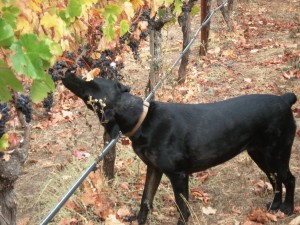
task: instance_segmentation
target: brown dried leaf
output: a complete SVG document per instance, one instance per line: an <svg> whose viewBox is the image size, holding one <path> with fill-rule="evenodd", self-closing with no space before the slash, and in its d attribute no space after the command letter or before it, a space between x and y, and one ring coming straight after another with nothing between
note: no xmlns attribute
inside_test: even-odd
<svg viewBox="0 0 300 225"><path fill-rule="evenodd" d="M257 209L253 209L247 216L248 219L252 221L261 223L263 224L267 222L268 221L268 217L267 217L265 212L261 209L259 208Z"/></svg>
<svg viewBox="0 0 300 225"><path fill-rule="evenodd" d="M117 214L118 217L121 218L127 217L130 216L130 211L128 207L124 206L122 208L118 209Z"/></svg>
<svg viewBox="0 0 300 225"><path fill-rule="evenodd" d="M105 225L125 225L125 224L121 222L121 221L117 219L115 215L112 214L108 215L108 216L105 221Z"/></svg>
<svg viewBox="0 0 300 225"><path fill-rule="evenodd" d="M266 215L269 220L275 222L277 222L277 216L273 214L267 212Z"/></svg>
<svg viewBox="0 0 300 225"><path fill-rule="evenodd" d="M212 215L216 214L216 212L217 210L211 207L202 207L202 210L203 214L208 215Z"/></svg>

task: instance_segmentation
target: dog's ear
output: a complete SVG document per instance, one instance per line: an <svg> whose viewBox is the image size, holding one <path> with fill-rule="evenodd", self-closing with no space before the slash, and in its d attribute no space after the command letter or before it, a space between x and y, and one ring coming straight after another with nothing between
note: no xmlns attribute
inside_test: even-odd
<svg viewBox="0 0 300 225"><path fill-rule="evenodd" d="M129 87L122 84L118 82L117 85L117 86L121 93L126 92L130 92L130 88Z"/></svg>

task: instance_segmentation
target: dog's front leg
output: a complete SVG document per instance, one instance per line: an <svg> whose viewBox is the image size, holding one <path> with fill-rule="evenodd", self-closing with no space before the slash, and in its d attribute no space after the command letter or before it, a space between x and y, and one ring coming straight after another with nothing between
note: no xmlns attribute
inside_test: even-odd
<svg viewBox="0 0 300 225"><path fill-rule="evenodd" d="M149 210L153 207L153 200L158 187L162 177L162 172L153 167L148 165L147 168L146 180L145 184L142 198L141 203L141 207L137 218L139 224L144 224L146 221Z"/></svg>
<svg viewBox="0 0 300 225"><path fill-rule="evenodd" d="M171 182L173 189L175 197L175 199L180 215L177 225L182 225L186 224L190 215L190 212L187 205L189 197L189 188L188 181L189 183L189 178L188 174L182 173L179 173L175 174L167 174Z"/></svg>

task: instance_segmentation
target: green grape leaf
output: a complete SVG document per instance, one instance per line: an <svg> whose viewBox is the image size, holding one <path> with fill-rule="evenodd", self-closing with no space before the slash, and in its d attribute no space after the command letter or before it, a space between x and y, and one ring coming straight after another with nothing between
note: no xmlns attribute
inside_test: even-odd
<svg viewBox="0 0 300 225"><path fill-rule="evenodd" d="M9 145L8 141L9 135L5 133L5 135L4 133L0 139L0 152L4 152L7 148Z"/></svg>
<svg viewBox="0 0 300 225"><path fill-rule="evenodd" d="M3 84L11 86L14 90L21 92L23 91L23 87L21 83L15 76L11 70L8 66L4 61L0 59L0 74L1 74L0 78L0 82Z"/></svg>
<svg viewBox="0 0 300 225"><path fill-rule="evenodd" d="M55 87L53 80L52 80L50 75L44 74L44 75L43 79L39 79L33 80L33 82L31 88L31 98L34 103L40 102L45 98L47 97L47 94L54 91Z"/></svg>
<svg viewBox="0 0 300 225"><path fill-rule="evenodd" d="M19 80L17 79L11 70L8 66L4 61L0 59L0 101L2 102L6 102L10 100L11 100L11 93L9 89L6 87L8 86L17 91L22 92L23 92L23 87Z"/></svg>
<svg viewBox="0 0 300 225"><path fill-rule="evenodd" d="M126 20L122 20L120 23L120 36L122 36L128 32L130 27L129 22Z"/></svg>
<svg viewBox="0 0 300 225"><path fill-rule="evenodd" d="M200 12L200 10L198 6L196 5L194 5L191 10L191 15L194 16L198 15Z"/></svg>
<svg viewBox="0 0 300 225"><path fill-rule="evenodd" d="M11 100L11 94L9 90L0 82L0 90L1 88L0 95L0 102L9 102L7 101Z"/></svg>
<svg viewBox="0 0 300 225"><path fill-rule="evenodd" d="M67 7L67 10L71 18L72 17L78 17L80 16L82 11L82 7L83 1L81 0L70 0Z"/></svg>
<svg viewBox="0 0 300 225"><path fill-rule="evenodd" d="M182 8L183 2L180 0L175 0L174 3L174 13L178 15L182 12Z"/></svg>
<svg viewBox="0 0 300 225"><path fill-rule="evenodd" d="M165 17L167 12L166 13L166 9L162 8L159 8L158 10L158 14L159 18L161 18Z"/></svg>
<svg viewBox="0 0 300 225"><path fill-rule="evenodd" d="M13 29L10 24L7 23L4 19L0 18L0 47L9 48L15 40L14 33Z"/></svg>
<svg viewBox="0 0 300 225"><path fill-rule="evenodd" d="M117 20L117 15L121 14L123 10L121 7L115 4L111 3L112 4L108 4L102 12L103 15L106 19L108 23L112 24L116 22Z"/></svg>
<svg viewBox="0 0 300 225"><path fill-rule="evenodd" d="M26 34L21 36L19 41L15 42L10 48L14 51L14 55L10 56L14 70L19 74L23 74L34 79L38 79L39 77L43 77L45 68L46 70L49 65L49 61L53 58L49 48L45 41L38 41L36 35L32 34Z"/></svg>
<svg viewBox="0 0 300 225"><path fill-rule="evenodd" d="M165 0L165 6L168 7L172 4L174 0Z"/></svg>
<svg viewBox="0 0 300 225"><path fill-rule="evenodd" d="M8 7L3 7L2 10L2 16L5 21L13 28L15 29L16 28L16 24L17 18L20 13L20 10L15 6L10 6Z"/></svg>
<svg viewBox="0 0 300 225"><path fill-rule="evenodd" d="M115 35L114 26L111 24L107 24L107 25L103 27L103 32L105 36L107 39L107 41L112 41L114 39Z"/></svg>

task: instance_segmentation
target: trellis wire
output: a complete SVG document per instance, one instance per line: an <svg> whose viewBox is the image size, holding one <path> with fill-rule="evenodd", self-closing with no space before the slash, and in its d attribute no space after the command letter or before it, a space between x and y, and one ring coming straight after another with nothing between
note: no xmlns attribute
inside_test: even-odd
<svg viewBox="0 0 300 225"><path fill-rule="evenodd" d="M89 174L90 172L95 170L98 163L98 162L102 160L103 158L112 147L117 143L118 139L122 136L122 132L120 131L118 135L113 139L109 142L102 152L100 153L96 159L85 171L81 176L68 191L60 201L40 224L41 225L45 225L49 223L58 212L79 186L85 179ZM189 49L196 39L203 27L205 27L209 22L214 14L219 10L226 5L228 0L226 0L220 5L212 11L210 13L195 33L192 39L179 56L175 62L168 70L163 76L150 93L144 100L149 102L154 95L157 90L161 86L164 81L171 73L175 67L177 65L184 55Z"/></svg>

